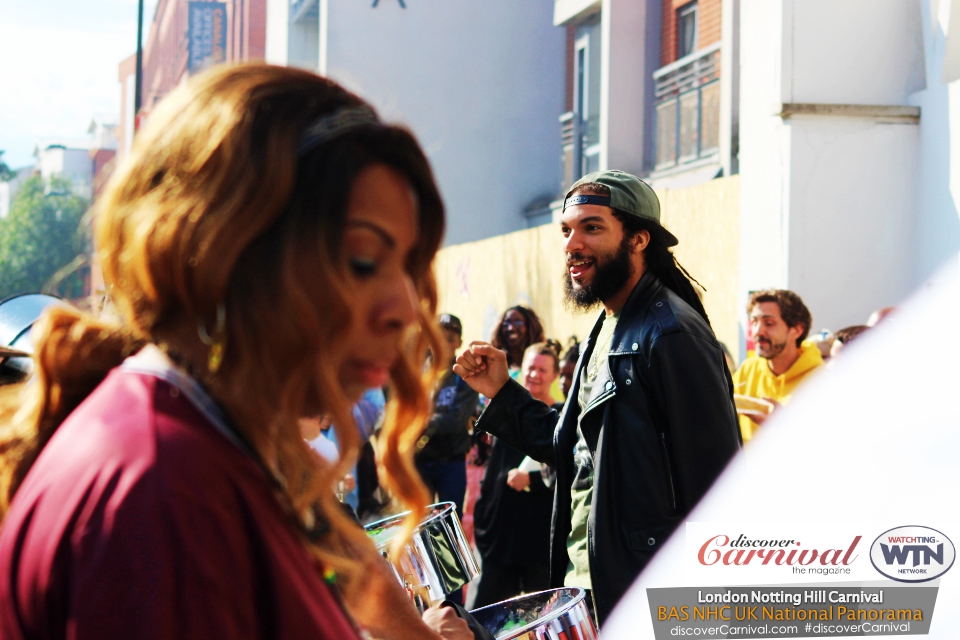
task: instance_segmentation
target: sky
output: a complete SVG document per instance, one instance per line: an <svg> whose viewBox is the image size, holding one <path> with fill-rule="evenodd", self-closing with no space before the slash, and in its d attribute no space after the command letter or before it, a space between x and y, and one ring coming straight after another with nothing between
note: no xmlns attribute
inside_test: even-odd
<svg viewBox="0 0 960 640"><path fill-rule="evenodd" d="M32 154L38 139L49 137L84 138L91 120L96 113L119 113L121 89L118 79L118 63L136 51L137 0L0 0L0 150L4 150L3 161L13 168L31 165L35 162ZM158 0L144 0L146 34Z"/></svg>

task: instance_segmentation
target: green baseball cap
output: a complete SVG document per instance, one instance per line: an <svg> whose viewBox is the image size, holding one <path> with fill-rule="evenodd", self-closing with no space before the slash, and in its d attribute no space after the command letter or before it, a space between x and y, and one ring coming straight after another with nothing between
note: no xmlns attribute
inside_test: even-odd
<svg viewBox="0 0 960 640"><path fill-rule="evenodd" d="M660 225L660 205L658 197L650 186L635 176L618 170L608 170L587 174L574 183L565 195L563 209L578 204L595 204L609 207L624 213L649 220ZM602 184L610 189L610 197L588 194L570 195L580 186L588 183ZM666 237L668 246L674 246L679 243L678 239L661 226Z"/></svg>

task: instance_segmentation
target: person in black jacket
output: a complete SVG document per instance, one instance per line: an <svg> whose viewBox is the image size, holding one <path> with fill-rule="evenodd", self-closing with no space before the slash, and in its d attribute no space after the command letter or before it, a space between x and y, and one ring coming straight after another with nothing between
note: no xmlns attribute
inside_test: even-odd
<svg viewBox="0 0 960 640"><path fill-rule="evenodd" d="M669 249L679 241L660 224L659 201L651 188L636 177L619 171L603 171L582 177L566 194L561 222L565 242L567 299L577 307L604 309L589 337L583 342L573 387L561 413L549 408L508 377L505 354L485 343L473 343L457 360L454 370L479 392L493 399L476 424L535 459L553 465L557 473L551 536L551 585L586 587L601 624L643 568L699 500L741 446L731 378L701 302L688 277Z"/></svg>
<svg viewBox="0 0 960 640"><path fill-rule="evenodd" d="M525 458L525 454L500 439L494 439L474 514L476 543L483 559L482 572L473 606L482 607L520 595L548 589L550 584L549 541L553 496L552 486L539 468L534 471L518 469ZM559 374L559 358L555 348L543 341L530 346L523 352L521 377L524 386L535 399L559 410L550 394L550 387Z"/></svg>
<svg viewBox="0 0 960 640"><path fill-rule="evenodd" d="M472 445L471 437L469 433L470 421L480 397L461 377L450 370L440 381L434 397L434 412L419 442L415 462L422 479L439 502L453 502L461 519L467 484L465 458ZM439 324L449 348L451 367L462 340L462 325L459 318L447 313L439 315Z"/></svg>

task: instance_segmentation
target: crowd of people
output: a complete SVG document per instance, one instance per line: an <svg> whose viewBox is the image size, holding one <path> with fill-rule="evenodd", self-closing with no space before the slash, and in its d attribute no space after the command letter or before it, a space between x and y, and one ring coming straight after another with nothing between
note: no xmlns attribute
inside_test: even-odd
<svg viewBox="0 0 960 640"><path fill-rule="evenodd" d="M747 306L749 333L752 339L755 353L749 357L733 372L735 399L738 409L742 437L745 442L749 441L777 407L788 403L795 390L816 370L835 357L855 339L892 312L895 308L889 307L874 312L866 325L848 326L833 333L828 330L821 331L814 339L809 339L813 322L811 313L797 293L786 290L763 290L751 293Z"/></svg>
<svg viewBox="0 0 960 640"><path fill-rule="evenodd" d="M462 323L459 317L444 312L436 318L448 349L447 368L435 390L433 414L420 440L415 458L417 468L435 502L453 502L461 518L468 493L476 493L468 515L472 520L476 549L482 559L482 574L470 603L477 608L550 587L550 529L556 472L549 464L537 462L504 439L473 425L491 399L478 393L452 370L457 353L463 345ZM871 326L856 325L811 336L812 314L798 295L789 290L764 290L751 293L746 309L753 349L738 367L726 346L720 343L732 380L742 442L749 442L776 408L788 403L796 388ZM524 388L531 397L559 414L572 388L581 347L575 335L568 338L566 350L556 339L547 339L544 324L534 309L519 305L506 309L495 324L489 344L503 352L510 378ZM589 557L584 546L581 573L563 584L589 586ZM353 408L363 441L374 435L370 423L355 414L370 402L365 398ZM574 453L577 467L593 465L589 445ZM377 509L357 513L366 522L382 515L389 500L380 499ZM471 464L482 467L482 481L469 486L467 469ZM888 308L875 312L867 322L873 326L894 309ZM356 508L356 498L350 495L352 476L347 475L347 502ZM575 535L585 538L586 513L580 516L584 530ZM609 341L601 325L597 341ZM450 596L462 603L464 596L459 590Z"/></svg>
<svg viewBox="0 0 960 640"><path fill-rule="evenodd" d="M471 527L483 568L472 598L476 607L551 587L580 587L598 626L734 456L805 379L867 329L857 325L811 340L812 316L797 294L781 290L754 292L746 308L755 352L738 366L714 334L695 279L677 261L671 249L681 241L660 223L660 202L651 188L636 176L613 170L592 173L575 182L564 196L560 225L566 262L564 293L571 306L599 314L591 333L562 347L528 306L506 308L487 341L464 342L461 318L439 311L432 265L445 228L441 198L425 155L409 131L383 123L369 105L329 80L292 68L246 65L208 70L172 93L154 113L105 191L96 215L96 248L117 318L98 318L58 305L35 322L32 382L6 388L0 400L0 637L195 638L485 638L462 607L464 594L454 591L445 605L419 612L360 524L408 510L403 543L430 502L450 502ZM483 467L481 483L471 486L467 465Z"/></svg>

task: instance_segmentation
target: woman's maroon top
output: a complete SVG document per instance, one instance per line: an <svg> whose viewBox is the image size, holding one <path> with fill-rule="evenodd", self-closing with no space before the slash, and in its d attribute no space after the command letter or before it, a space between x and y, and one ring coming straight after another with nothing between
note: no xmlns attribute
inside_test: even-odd
<svg viewBox="0 0 960 640"><path fill-rule="evenodd" d="M306 551L274 494L270 479L224 425L223 415L195 382L176 370L158 353L133 357L115 371L65 420L43 451L23 482L0 529L0 638L32 638L107 639L266 638L353 639L359 637L331 589L321 578L315 561Z"/></svg>

